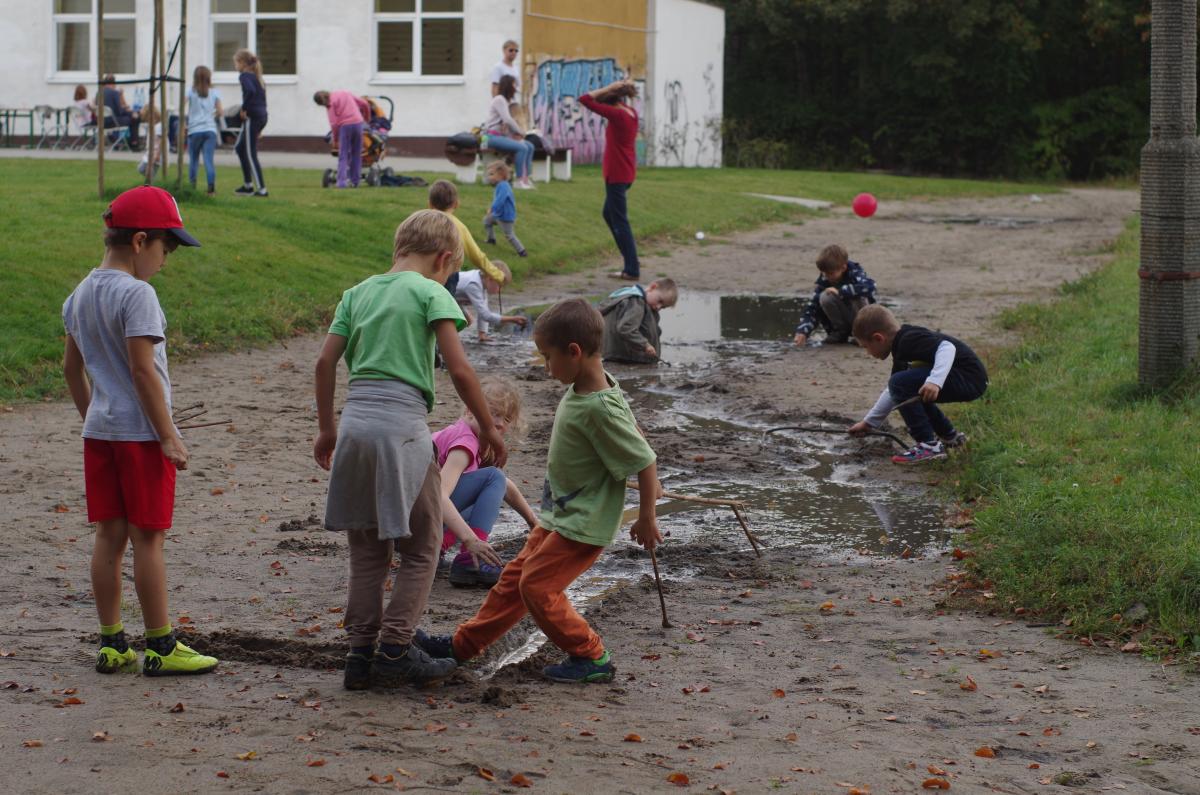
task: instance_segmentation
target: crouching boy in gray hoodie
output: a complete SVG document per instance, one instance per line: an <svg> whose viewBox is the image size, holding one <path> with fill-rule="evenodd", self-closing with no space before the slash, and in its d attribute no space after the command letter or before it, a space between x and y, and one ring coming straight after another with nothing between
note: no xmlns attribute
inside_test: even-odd
<svg viewBox="0 0 1200 795"><path fill-rule="evenodd" d="M667 277L652 282L645 288L636 284L621 288L610 294L598 307L604 318L603 360L636 363L652 363L661 359L661 330L659 322L660 310L673 307L677 303L678 292L675 282Z"/></svg>

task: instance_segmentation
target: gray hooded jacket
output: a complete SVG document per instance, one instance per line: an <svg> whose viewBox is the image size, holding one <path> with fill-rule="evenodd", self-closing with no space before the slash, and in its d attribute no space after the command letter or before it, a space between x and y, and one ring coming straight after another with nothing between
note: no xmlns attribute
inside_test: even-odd
<svg viewBox="0 0 1200 795"><path fill-rule="evenodd" d="M661 357L661 332L658 312L650 307L646 301L644 288L639 285L633 285L616 290L600 303L598 308L604 318L603 360L639 363L650 363L658 360L645 352L646 345L651 344Z"/></svg>

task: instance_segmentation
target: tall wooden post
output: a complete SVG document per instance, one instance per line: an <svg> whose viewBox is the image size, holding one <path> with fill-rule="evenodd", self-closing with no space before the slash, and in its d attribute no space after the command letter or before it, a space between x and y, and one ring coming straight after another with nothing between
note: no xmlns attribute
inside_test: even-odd
<svg viewBox="0 0 1200 795"><path fill-rule="evenodd" d="M1151 107L1151 137L1141 154L1141 235L1139 309L1138 376L1140 385L1156 389L1170 385L1186 373L1200 354L1200 141L1196 136L1197 0L1152 0Z"/></svg>
<svg viewBox="0 0 1200 795"><path fill-rule="evenodd" d="M177 140L177 175L175 187L177 193L182 187L185 140L185 105L187 81L186 63L187 19L187 0L181 0L179 36L179 68L180 82L178 86L179 94Z"/></svg>
<svg viewBox="0 0 1200 795"><path fill-rule="evenodd" d="M152 45L149 88L147 102L145 106L153 111L156 87L155 76L159 70L158 61L158 55L159 51L157 37L159 18L162 9L161 0L155 0L154 7L154 18L152 34ZM156 142L153 130L153 124L149 123L147 134L148 140L146 146L147 167L144 176L144 185L151 185L154 165L156 161Z"/></svg>
<svg viewBox="0 0 1200 795"><path fill-rule="evenodd" d="M97 0L97 83L98 87L97 118L96 143L98 160L98 196L102 201L104 197L104 157L107 138L105 131L105 106L103 99L104 38L103 31L104 9L104 0Z"/></svg>
<svg viewBox="0 0 1200 795"><path fill-rule="evenodd" d="M169 151L168 140L169 121L167 113L167 54L165 44L165 18L163 0L155 0L157 8L157 39L159 51L159 62L161 75L159 80L160 90L160 121L162 133L161 159L163 166L163 185L168 181L167 168ZM149 172L153 174L153 162Z"/></svg>

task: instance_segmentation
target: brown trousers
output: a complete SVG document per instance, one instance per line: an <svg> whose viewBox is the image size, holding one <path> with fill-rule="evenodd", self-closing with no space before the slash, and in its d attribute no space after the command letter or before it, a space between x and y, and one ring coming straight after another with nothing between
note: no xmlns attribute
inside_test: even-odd
<svg viewBox="0 0 1200 795"><path fill-rule="evenodd" d="M434 460L430 465L426 478L410 514L408 539L380 540L376 529L346 531L349 547L349 585L344 627L352 647L374 645L378 639L384 643L402 645L409 643L425 609L435 576L442 534L442 516L440 498L440 473ZM399 552L401 559L386 607L384 606L385 586L394 552Z"/></svg>

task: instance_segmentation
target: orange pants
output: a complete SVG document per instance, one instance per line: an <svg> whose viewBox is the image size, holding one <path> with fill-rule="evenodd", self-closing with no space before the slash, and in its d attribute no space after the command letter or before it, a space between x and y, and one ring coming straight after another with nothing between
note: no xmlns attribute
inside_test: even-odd
<svg viewBox="0 0 1200 795"><path fill-rule="evenodd" d="M605 653L601 639L570 603L564 591L574 580L593 565L603 551L602 547L571 540L538 526L532 529L523 548L517 557L506 565L497 584L491 588L484 602L474 617L459 626L453 640L455 654L461 660L473 658L502 636L528 614L553 643L570 655L595 659Z"/></svg>

